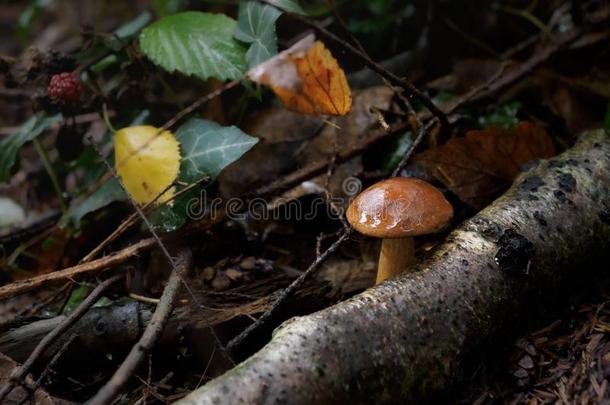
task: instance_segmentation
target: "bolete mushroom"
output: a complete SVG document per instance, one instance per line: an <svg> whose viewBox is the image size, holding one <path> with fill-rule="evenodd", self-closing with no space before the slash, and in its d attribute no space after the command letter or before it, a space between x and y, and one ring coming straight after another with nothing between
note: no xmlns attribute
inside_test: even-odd
<svg viewBox="0 0 610 405"><path fill-rule="evenodd" d="M434 233L445 227L453 217L453 209L451 205L437 188L426 182L415 178L395 177L377 183L371 186L358 195L351 203L347 211L347 220L357 231L365 235L382 239L376 284L405 270L414 261L414 236Z"/></svg>

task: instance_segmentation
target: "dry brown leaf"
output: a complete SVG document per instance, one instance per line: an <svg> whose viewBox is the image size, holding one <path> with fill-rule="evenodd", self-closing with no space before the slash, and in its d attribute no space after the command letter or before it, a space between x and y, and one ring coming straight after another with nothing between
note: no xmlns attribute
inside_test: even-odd
<svg viewBox="0 0 610 405"><path fill-rule="evenodd" d="M480 209L486 205L501 192L508 187L523 165L530 160L551 157L556 153L551 139L542 126L528 122L523 122L509 130L497 128L471 131L461 138L456 138L437 148L426 151L416 156L415 160L429 174L443 184L463 201L475 208Z"/></svg>
<svg viewBox="0 0 610 405"><path fill-rule="evenodd" d="M247 74L253 81L270 87L283 103L287 109L303 113L315 115L345 115L350 111L352 102L351 91L344 72L330 52L321 41L314 41L314 35L309 35L292 47L250 70Z"/></svg>

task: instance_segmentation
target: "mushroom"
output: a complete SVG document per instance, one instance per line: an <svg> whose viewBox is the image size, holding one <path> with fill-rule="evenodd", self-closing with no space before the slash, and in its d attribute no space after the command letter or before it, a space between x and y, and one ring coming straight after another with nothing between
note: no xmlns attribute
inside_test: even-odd
<svg viewBox="0 0 610 405"><path fill-rule="evenodd" d="M427 182L415 178L395 177L377 183L371 186L358 195L351 203L347 211L347 220L357 231L365 235L382 239L376 284L405 270L414 261L414 245L413 236L435 233L445 227L453 217L453 208L438 189Z"/></svg>

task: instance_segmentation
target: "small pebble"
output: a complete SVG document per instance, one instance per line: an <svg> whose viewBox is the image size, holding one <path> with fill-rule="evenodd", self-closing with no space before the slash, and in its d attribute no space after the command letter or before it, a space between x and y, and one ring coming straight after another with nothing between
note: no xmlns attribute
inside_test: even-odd
<svg viewBox="0 0 610 405"><path fill-rule="evenodd" d="M256 265L256 261L255 257L251 256L245 258L240 262L239 266L244 270L251 270L255 269Z"/></svg>
<svg viewBox="0 0 610 405"><path fill-rule="evenodd" d="M203 280L208 282L215 278L216 270L212 267L209 266L204 268L202 274Z"/></svg>
<svg viewBox="0 0 610 405"><path fill-rule="evenodd" d="M532 359L529 355L524 355L526 356L522 357L518 364L521 367L524 369L530 369L534 368L534 363Z"/></svg>
<svg viewBox="0 0 610 405"><path fill-rule="evenodd" d="M223 273L222 272L218 272L215 277L211 283L212 288L217 291L223 291L229 288L231 283L230 279Z"/></svg>
<svg viewBox="0 0 610 405"><path fill-rule="evenodd" d="M229 268L229 269L225 271L226 276L232 281L236 281L242 278L243 277L243 273L233 268Z"/></svg>

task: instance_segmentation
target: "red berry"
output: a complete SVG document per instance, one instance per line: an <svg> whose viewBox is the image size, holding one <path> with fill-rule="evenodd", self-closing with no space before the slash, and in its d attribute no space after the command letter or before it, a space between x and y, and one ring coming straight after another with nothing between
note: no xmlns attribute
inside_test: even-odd
<svg viewBox="0 0 610 405"><path fill-rule="evenodd" d="M49 85L47 89L47 93L50 99L57 104L62 105L70 103L77 103L80 99L82 88L78 77L70 72L64 72L52 76Z"/></svg>

